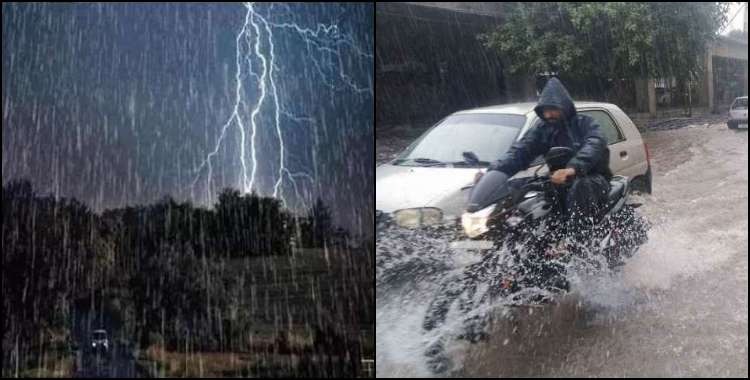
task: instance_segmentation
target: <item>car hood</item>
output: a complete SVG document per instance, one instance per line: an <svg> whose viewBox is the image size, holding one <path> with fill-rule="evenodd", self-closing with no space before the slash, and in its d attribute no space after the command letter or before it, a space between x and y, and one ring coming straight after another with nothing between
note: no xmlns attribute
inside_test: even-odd
<svg viewBox="0 0 750 380"><path fill-rule="evenodd" d="M421 207L440 207L446 215L459 215L466 203L469 189L463 190L460 189L471 184L476 173L484 169L467 168L423 167L401 166L387 164L379 166L376 170L376 209L386 212L392 212L399 209Z"/></svg>
<svg viewBox="0 0 750 380"><path fill-rule="evenodd" d="M401 209L423 207L433 207L440 208L448 219L459 217L466 207L471 188L460 189L472 184L476 173L487 169L469 168L419 167L384 164L376 168L376 209L388 213ZM517 173L513 178L531 175L536 167Z"/></svg>

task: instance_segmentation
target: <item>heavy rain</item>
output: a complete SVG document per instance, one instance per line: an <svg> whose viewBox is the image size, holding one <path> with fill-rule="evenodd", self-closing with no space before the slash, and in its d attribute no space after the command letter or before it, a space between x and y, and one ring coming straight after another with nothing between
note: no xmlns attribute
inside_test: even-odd
<svg viewBox="0 0 750 380"><path fill-rule="evenodd" d="M375 8L376 248L376 376L381 377L748 377L748 276L747 3L378 3Z"/></svg>
<svg viewBox="0 0 750 380"><path fill-rule="evenodd" d="M2 175L3 188L2 293L3 302L2 377L366 377L374 375L374 235L373 231L374 163L374 4L370 3L173 3L2 3Z"/></svg>

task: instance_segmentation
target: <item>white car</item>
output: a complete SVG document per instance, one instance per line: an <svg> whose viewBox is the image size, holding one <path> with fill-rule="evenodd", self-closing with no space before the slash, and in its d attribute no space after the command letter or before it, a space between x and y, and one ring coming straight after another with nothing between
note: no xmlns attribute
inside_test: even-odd
<svg viewBox="0 0 750 380"><path fill-rule="evenodd" d="M731 129L746 129L748 128L747 124L748 98L747 96L743 96L735 99L730 108L729 114L728 127Z"/></svg>
<svg viewBox="0 0 750 380"><path fill-rule="evenodd" d="M383 213L394 214L396 221L407 218L413 227L415 218L422 225L450 222L460 218L468 202L469 188L478 172L484 172L489 163L501 157L513 142L517 141L533 126L542 122L533 110L537 103L529 102L494 106L456 112L440 121L422 135L393 160L376 168L376 216ZM614 104L594 102L575 102L576 112L593 117L601 127L609 142L610 167L614 175L627 176L633 188L651 193L651 171L648 149L635 125L625 113ZM543 162L541 155L531 165L529 169L519 172L515 177L530 176ZM479 162L465 159L464 152L473 152ZM409 217L399 218L399 213Z"/></svg>

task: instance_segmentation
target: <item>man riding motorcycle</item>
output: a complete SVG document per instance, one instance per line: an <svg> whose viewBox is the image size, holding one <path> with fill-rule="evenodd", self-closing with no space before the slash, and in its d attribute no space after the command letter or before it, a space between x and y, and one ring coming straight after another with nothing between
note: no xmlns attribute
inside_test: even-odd
<svg viewBox="0 0 750 380"><path fill-rule="evenodd" d="M564 164L547 162L550 167L549 182L554 186L552 190L557 203L562 225L555 229L555 236L546 236L556 242L558 230L569 237L572 243L583 243L592 236L590 228L595 226L599 218L607 208L612 173L609 167L609 152L607 142L599 126L593 118L577 113L571 97L560 81L553 77L548 81L534 110L544 123L531 128L522 139L513 144L502 158L490 165L487 171L494 171L492 181L486 184L507 183L507 179L524 169L538 156L550 154L552 149L570 151L571 155L566 157ZM517 255L518 265L507 273L504 265L500 265L501 255L491 254L483 257L481 261L465 268L462 275L446 280L427 311L423 324L424 331L430 331L442 324L454 300L459 299L459 308L464 314L460 337L470 341L477 341L486 338L485 328L487 321L486 315L472 313L488 296L519 294L523 288L564 289L568 286L560 263L555 260L570 249L562 238L556 247L550 247L541 255ZM428 367L435 372L444 372L449 366L450 361L444 351L444 340L437 340L425 350ZM474 203L472 198L467 208L467 212L477 212L488 204ZM479 299L475 298L481 283L489 284L487 293ZM479 195L489 189L479 183L474 189Z"/></svg>
<svg viewBox="0 0 750 380"><path fill-rule="evenodd" d="M489 170L496 170L510 177L522 170L526 169L535 157L546 154L553 147L570 147L575 153L574 157L567 163L566 167L550 173L550 180L557 188L568 223L566 230L576 235L592 224L597 214L606 203L612 175L609 165L609 151L607 141L598 124L593 118L577 113L571 97L563 85L556 77L549 79L542 92L538 104L534 110L544 123L531 128L520 140L513 144L502 158L490 165Z"/></svg>
<svg viewBox="0 0 750 380"><path fill-rule="evenodd" d="M430 334L424 354L428 368L436 374L452 369L452 361L445 348L452 338L475 342L486 339L494 305L538 305L553 301L554 296L570 290L569 272L615 270L645 242L648 224L634 212L636 206L627 205L627 178L613 175L609 167L608 143L599 125L591 117L578 114L568 92L557 78L550 78L543 90L534 112L545 122L531 128L519 141L513 144L502 158L491 164L486 173L475 181L466 210L462 217L463 232L471 239L480 238L493 244L492 248L482 251L479 260L462 267L442 280L425 314L422 325L424 331ZM537 156L543 156L550 174L509 179L528 166ZM435 331L447 321L451 312L457 313L445 331Z"/></svg>

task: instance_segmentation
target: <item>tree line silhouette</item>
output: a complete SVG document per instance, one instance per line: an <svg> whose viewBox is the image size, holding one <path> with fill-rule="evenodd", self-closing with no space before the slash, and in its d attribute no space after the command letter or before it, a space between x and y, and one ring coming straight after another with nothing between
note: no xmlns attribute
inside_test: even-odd
<svg viewBox="0 0 750 380"><path fill-rule="evenodd" d="M123 327L142 348L155 343L171 348L190 346L194 350L239 351L253 350L251 333L260 320L273 327L277 337L284 337L284 324L306 324L327 343L315 346L337 351L328 355L349 358L335 373L357 375L361 343L353 332L363 325L374 325L373 244L366 244L354 251L347 233L333 225L329 208L319 199L303 216L283 208L278 199L224 189L212 210L167 197L153 204L124 207L95 213L79 200L36 194L28 180L6 183L2 189L3 236L3 375L16 366L24 367L38 359L39 352L73 338L59 340L41 338L51 331L70 331L71 315L93 299L102 307L112 297L118 298L115 313L125 321ZM270 271L251 267L274 257L295 262L300 246L327 252L338 252L344 263L321 274L327 279L319 291L265 277ZM296 288L304 301L288 301L285 310L277 311L281 297ZM265 291L265 305L251 306L249 288ZM313 290L327 301L314 303L308 299ZM283 351L283 341L265 348L271 352ZM308 369L307 374L325 374Z"/></svg>

